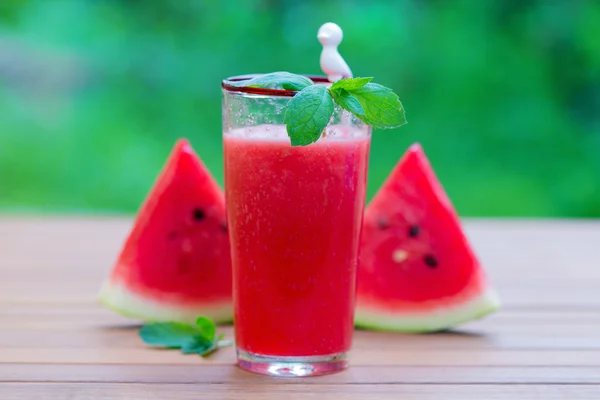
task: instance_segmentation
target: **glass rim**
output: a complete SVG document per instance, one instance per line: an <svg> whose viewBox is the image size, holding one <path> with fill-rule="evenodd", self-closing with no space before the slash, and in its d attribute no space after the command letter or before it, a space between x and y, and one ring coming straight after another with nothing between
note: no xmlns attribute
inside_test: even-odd
<svg viewBox="0 0 600 400"><path fill-rule="evenodd" d="M262 88L243 86L233 86L228 82L237 82L254 78L266 74L248 74L246 75L241 75L229 77L223 80L221 84L223 89L229 92L233 92L280 97L292 97L299 91L293 90ZM330 83L326 76L320 75L308 75L300 74L300 75L308 78L317 83Z"/></svg>

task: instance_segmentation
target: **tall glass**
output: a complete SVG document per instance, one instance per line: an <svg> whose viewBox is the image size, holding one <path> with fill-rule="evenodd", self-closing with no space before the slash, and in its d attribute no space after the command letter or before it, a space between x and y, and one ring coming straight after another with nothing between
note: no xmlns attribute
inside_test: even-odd
<svg viewBox="0 0 600 400"><path fill-rule="evenodd" d="M340 108L336 108L333 118L318 141L308 146L292 147L283 122L286 104L295 93L291 91L230 86L230 81L246 79L240 76L223 81L223 129L225 184L233 267L234 318L238 363L245 370L276 376L296 376L319 375L338 371L347 367L347 354L352 342L357 257L365 198L371 128ZM311 77L320 84L325 84L326 79Z"/></svg>

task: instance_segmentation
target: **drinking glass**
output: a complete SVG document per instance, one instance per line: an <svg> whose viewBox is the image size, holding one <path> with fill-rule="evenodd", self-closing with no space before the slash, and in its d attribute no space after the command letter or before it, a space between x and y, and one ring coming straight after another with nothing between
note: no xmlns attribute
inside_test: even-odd
<svg viewBox="0 0 600 400"><path fill-rule="evenodd" d="M336 106L333 116L318 141L307 146L291 146L284 123L285 106L296 91L232 86L232 82L240 82L253 76L243 76L224 79L222 86L224 169L228 221L233 268L234 321L238 363L240 367L253 372L277 376L301 376L318 375L339 371L347 367L347 353L352 344L357 259L365 198L371 128L349 113ZM328 84L324 77L310 77L318 84Z"/></svg>

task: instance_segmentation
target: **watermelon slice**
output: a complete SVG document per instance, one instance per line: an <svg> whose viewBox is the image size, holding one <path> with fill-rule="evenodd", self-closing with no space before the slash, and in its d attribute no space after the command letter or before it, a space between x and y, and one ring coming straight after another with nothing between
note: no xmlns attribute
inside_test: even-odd
<svg viewBox="0 0 600 400"><path fill-rule="evenodd" d="M452 204L438 180L420 144L413 144L405 154L365 210L357 285L356 326L372 329L411 332L426 332L444 330L490 313L499 308L499 300L488 282L476 256L470 246Z"/></svg>
<svg viewBox="0 0 600 400"><path fill-rule="evenodd" d="M186 140L181 139L176 144L148 196L139 211L136 220L110 276L100 289L99 300L103 305L123 315L146 321L172 321L193 322L200 314L213 319L216 323L232 321L232 271L223 192Z"/></svg>

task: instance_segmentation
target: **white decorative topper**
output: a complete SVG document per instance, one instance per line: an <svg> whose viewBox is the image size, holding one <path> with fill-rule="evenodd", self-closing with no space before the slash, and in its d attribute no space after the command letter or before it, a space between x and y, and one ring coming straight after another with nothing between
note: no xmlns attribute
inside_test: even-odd
<svg viewBox="0 0 600 400"><path fill-rule="evenodd" d="M324 46L320 58L320 65L322 70L327 76L329 81L334 82L344 78L352 78L352 72L347 64L339 53L337 48L341 42L343 37L342 29L336 24L331 22L329 22L322 25L319 30L317 36L319 42Z"/></svg>

